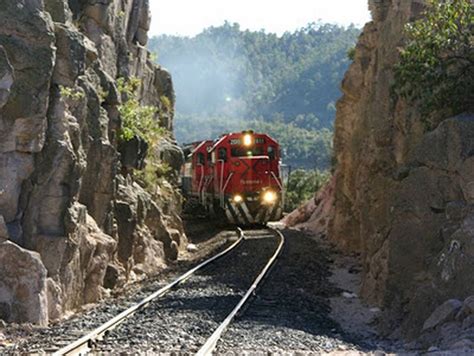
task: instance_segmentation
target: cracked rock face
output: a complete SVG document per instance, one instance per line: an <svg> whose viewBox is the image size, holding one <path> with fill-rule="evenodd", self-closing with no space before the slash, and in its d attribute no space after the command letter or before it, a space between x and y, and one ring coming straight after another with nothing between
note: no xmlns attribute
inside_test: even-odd
<svg viewBox="0 0 474 356"><path fill-rule="evenodd" d="M170 75L151 61L145 46L150 22L148 0L79 1L75 0L21 0L5 2L0 8L0 170L0 266L0 318L7 321L32 322L43 325L82 305L100 299L104 288L111 288L160 270L168 260L175 259L185 238L179 217L180 200L171 187L156 190L153 196L143 190L129 174L128 161L141 163L139 168L143 168L143 157L136 151L128 152L124 162L118 148L118 132L120 125L118 106L122 102L115 81L120 77L138 77L142 82L140 102L158 107L157 119L168 130L172 129L173 109L162 105L161 97L167 97L166 102L174 103L174 93ZM163 150L167 151L172 143L163 143Z"/></svg>
<svg viewBox="0 0 474 356"><path fill-rule="evenodd" d="M330 223L330 236L343 250L362 252L364 273L361 295L368 301L387 309L387 330L393 329L393 322L402 325L402 330L409 336L416 336L422 329L423 323L438 306L453 298L461 300L474 293L474 191L474 116L466 114L440 120L438 126L428 133L415 106L400 100L395 103L390 94L394 66L398 57L398 47L402 44L404 24L419 17L423 9L423 1L370 0L373 21L366 25L357 45L355 59L343 80L344 97L338 102L335 129L335 150L338 163L336 175L335 198L335 213Z"/></svg>
<svg viewBox="0 0 474 356"><path fill-rule="evenodd" d="M9 241L0 242L0 277L0 318L6 320L15 320L19 322L33 322L43 326L47 324L48 320L47 297L47 288L46 283L47 272L42 262L38 253L28 251Z"/></svg>

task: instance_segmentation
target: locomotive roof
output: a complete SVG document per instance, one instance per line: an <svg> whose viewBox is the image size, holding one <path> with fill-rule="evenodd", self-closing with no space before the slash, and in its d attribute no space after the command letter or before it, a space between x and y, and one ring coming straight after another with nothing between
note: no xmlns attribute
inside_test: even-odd
<svg viewBox="0 0 474 356"><path fill-rule="evenodd" d="M217 140L215 142L212 147L210 151L214 150L217 147L225 140L233 136L239 136L247 134L251 134L255 136L262 136L266 137L272 141L273 143L278 145L278 142L269 135L265 133L257 133L249 130L249 131L236 132L224 134Z"/></svg>
<svg viewBox="0 0 474 356"><path fill-rule="evenodd" d="M213 142L213 140L203 140L205 141L201 141L193 150L192 153L193 153L201 149L202 147L207 145L208 144L212 144Z"/></svg>

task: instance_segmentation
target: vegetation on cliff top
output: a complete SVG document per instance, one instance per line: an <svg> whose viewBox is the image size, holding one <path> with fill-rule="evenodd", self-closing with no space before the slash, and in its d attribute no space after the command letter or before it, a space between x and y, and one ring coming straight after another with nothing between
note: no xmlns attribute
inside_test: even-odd
<svg viewBox="0 0 474 356"><path fill-rule="evenodd" d="M457 0L442 2L438 0L430 0L427 8L422 19L406 25L407 42L401 53L400 63L395 67L395 76L396 80L395 89L398 94L410 100L418 102L423 113L427 115L436 112L440 112L452 115L474 109L474 8L469 0Z"/></svg>

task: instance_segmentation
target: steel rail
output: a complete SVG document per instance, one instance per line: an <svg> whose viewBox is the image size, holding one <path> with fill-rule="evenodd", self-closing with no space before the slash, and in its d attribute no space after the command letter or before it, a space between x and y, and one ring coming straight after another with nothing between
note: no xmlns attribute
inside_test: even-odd
<svg viewBox="0 0 474 356"><path fill-rule="evenodd" d="M207 340L205 343L196 354L196 356L211 356L219 340L236 315L241 309L255 291L258 286L263 279L267 274L269 270L278 257L281 251L284 244L285 239L282 233L278 230L272 228L268 228L277 234L280 238L280 242L275 252L257 277L251 286L247 291L240 301L227 317Z"/></svg>
<svg viewBox="0 0 474 356"><path fill-rule="evenodd" d="M88 352L90 349L90 342L99 339L107 332L115 328L139 310L147 306L153 300L164 295L168 291L186 280L197 271L214 261L225 255L235 248L245 237L243 231L238 227L239 238L233 244L223 251L206 260L179 277L172 282L150 295L138 303L119 314L110 320L84 336L65 347L53 353L53 356L70 355L79 355Z"/></svg>

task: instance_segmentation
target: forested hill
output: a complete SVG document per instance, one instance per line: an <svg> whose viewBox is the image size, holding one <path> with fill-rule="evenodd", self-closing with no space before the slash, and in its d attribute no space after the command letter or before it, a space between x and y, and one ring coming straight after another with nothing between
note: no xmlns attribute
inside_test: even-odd
<svg viewBox="0 0 474 356"><path fill-rule="evenodd" d="M177 96L176 137L182 142L214 136L226 131L252 127L257 129L269 127L268 123L274 123L279 127L274 127L276 138L282 141L292 141L289 137L281 136L298 133L307 138L295 143L296 147L287 147L287 158L297 166L325 168L329 161L332 124L335 112L335 103L341 94L338 88L349 63L347 52L354 45L360 30L354 27L345 28L334 25L314 23L292 33L286 33L282 36L263 32L242 31L238 24L226 23L219 27L211 27L194 37L164 36L152 38L149 44L150 49L157 54L158 61L172 73ZM317 146L323 151L315 153L314 141L316 135ZM285 129L286 124L292 127Z"/></svg>

